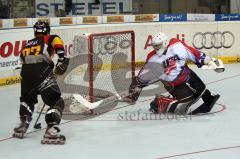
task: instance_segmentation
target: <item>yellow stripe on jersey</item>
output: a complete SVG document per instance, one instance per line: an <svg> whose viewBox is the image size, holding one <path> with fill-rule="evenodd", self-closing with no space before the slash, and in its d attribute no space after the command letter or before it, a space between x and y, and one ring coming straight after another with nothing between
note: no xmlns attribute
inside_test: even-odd
<svg viewBox="0 0 240 159"><path fill-rule="evenodd" d="M63 47L63 43L62 39L58 38L60 37L55 37L51 43L51 44L53 48L57 45L62 45Z"/></svg>

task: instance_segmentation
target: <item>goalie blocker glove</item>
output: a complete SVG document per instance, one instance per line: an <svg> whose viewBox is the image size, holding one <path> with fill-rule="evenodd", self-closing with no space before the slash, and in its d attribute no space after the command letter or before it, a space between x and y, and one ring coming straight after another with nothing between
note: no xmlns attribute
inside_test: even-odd
<svg viewBox="0 0 240 159"><path fill-rule="evenodd" d="M56 67L54 71L55 74L60 75L64 74L66 71L68 67L69 63L69 58L63 57L59 57L57 62Z"/></svg>
<svg viewBox="0 0 240 159"><path fill-rule="evenodd" d="M142 88L146 86L147 85L145 85L142 83L140 81L138 77L135 77L132 82L129 88L129 95L123 98L123 101L127 102L131 104L134 104L138 99L142 90Z"/></svg>

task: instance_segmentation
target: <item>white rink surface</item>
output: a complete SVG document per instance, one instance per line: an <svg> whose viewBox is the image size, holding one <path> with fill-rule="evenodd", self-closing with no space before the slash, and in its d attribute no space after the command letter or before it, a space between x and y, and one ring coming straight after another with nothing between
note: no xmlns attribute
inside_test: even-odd
<svg viewBox="0 0 240 159"><path fill-rule="evenodd" d="M0 102L1 100L0 115L1 120L0 127L0 159L91 159L180 159L237 159L240 155L240 110L239 101L240 87L239 83L240 79L240 64L226 65L226 72L218 74L211 70L201 70L192 65L192 67L204 81L212 92L222 95L212 110L214 114L182 119L143 120L144 115L149 107L150 100L154 97L140 97L139 101L135 105L129 106L125 103L120 103L116 109L100 116L87 120L62 120L61 129L67 140L66 145L41 145L40 142L45 130L35 130L32 128L38 114L34 114L33 122L30 128L29 133L25 139L16 139L11 137L13 129L18 123L18 116L20 87L18 85L0 88ZM127 114L132 114L131 118L135 120L130 120L130 116L125 120L120 120ZM45 128L43 115L40 120ZM142 116L136 116L139 110Z"/></svg>

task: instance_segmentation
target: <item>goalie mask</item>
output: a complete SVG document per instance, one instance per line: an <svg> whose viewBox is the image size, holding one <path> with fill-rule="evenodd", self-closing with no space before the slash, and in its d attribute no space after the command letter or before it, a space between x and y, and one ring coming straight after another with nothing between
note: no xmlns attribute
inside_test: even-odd
<svg viewBox="0 0 240 159"><path fill-rule="evenodd" d="M35 36L41 34L45 35L50 34L50 27L48 22L42 21L37 21L33 27L34 31L34 34Z"/></svg>
<svg viewBox="0 0 240 159"><path fill-rule="evenodd" d="M152 45L153 47L156 51L156 52L159 56L162 55L167 48L169 42L169 38L168 37L165 33L161 32L159 33L154 37L153 37L152 41Z"/></svg>

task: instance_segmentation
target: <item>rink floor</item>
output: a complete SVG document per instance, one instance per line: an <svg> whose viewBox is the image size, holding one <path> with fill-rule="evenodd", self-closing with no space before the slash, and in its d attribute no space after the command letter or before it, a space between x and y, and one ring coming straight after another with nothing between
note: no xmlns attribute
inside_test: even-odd
<svg viewBox="0 0 240 159"><path fill-rule="evenodd" d="M61 129L67 140L66 145L41 145L40 142L45 131L44 116L42 115L40 120L44 129L36 130L32 128L38 114L34 113L33 122L28 132L27 138L20 140L11 137L13 129L18 123L18 117L20 86L16 85L0 88L0 99L1 103L0 112L0 159L50 159L116 159L225 159L229 158L234 159L239 158L240 154L240 109L239 100L240 88L239 84L240 78L240 64L228 64L224 73L218 74L211 70L202 70L195 67L191 66L205 82L210 90L214 93L219 93L221 96L217 103L210 114L198 116L166 116L154 117L148 112L149 104L154 97L150 96L145 97L141 96L138 102L134 105L128 105L125 103L120 103L113 110L94 118L88 119L62 120Z"/></svg>

